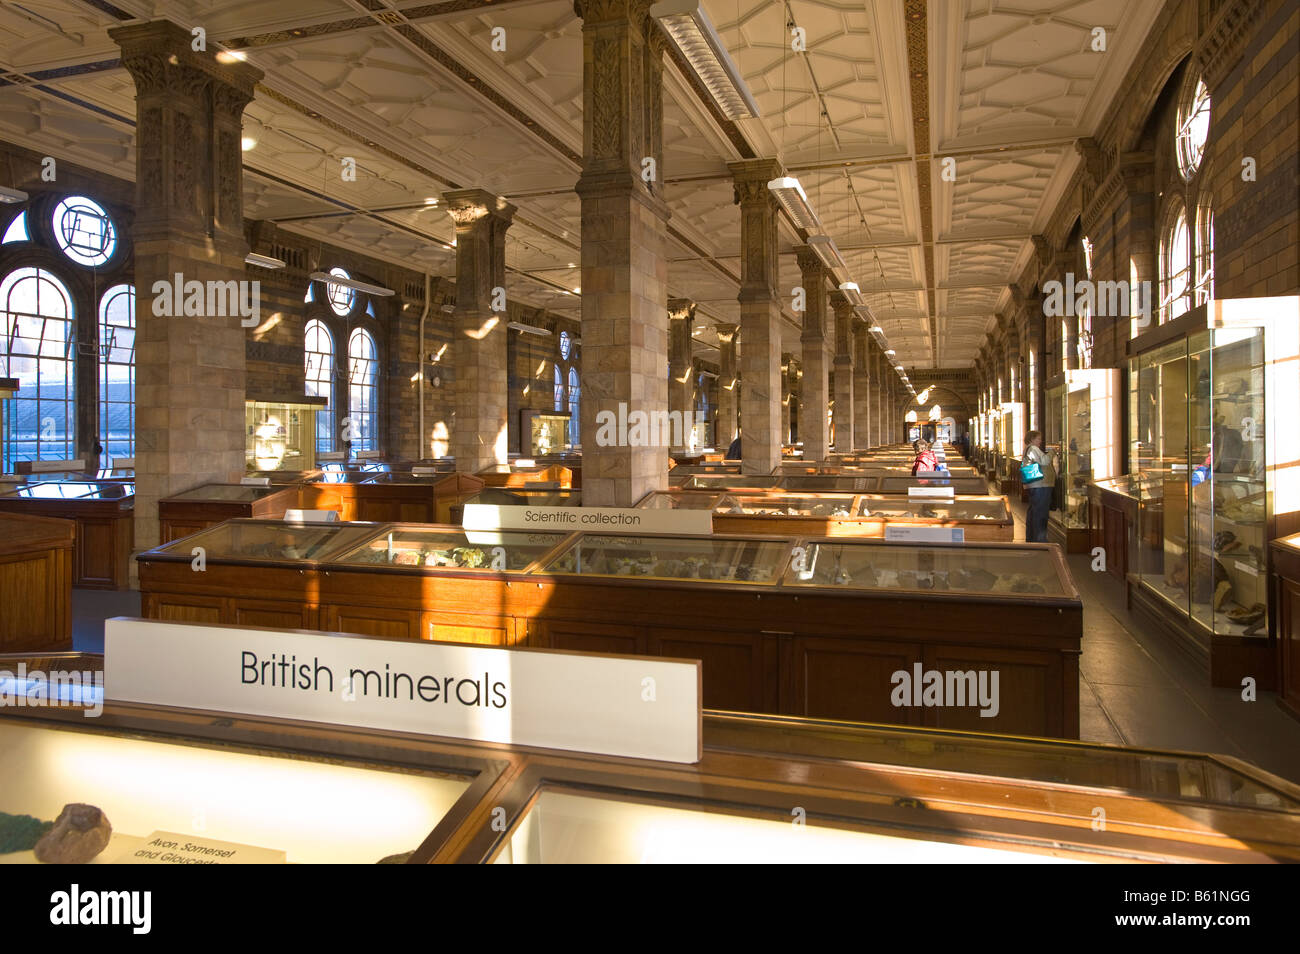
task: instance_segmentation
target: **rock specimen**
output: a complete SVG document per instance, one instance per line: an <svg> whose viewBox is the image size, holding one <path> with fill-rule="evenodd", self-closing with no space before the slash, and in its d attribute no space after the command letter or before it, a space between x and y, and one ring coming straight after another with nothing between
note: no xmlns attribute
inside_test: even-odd
<svg viewBox="0 0 1300 954"><path fill-rule="evenodd" d="M78 864L87 863L103 851L108 844L112 830L109 821L99 808L88 804L73 803L64 806L53 827L34 847L37 861L54 864Z"/></svg>

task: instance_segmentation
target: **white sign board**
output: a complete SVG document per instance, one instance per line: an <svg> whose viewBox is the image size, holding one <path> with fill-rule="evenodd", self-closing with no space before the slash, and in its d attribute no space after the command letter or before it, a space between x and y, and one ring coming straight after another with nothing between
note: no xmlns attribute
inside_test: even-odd
<svg viewBox="0 0 1300 954"><path fill-rule="evenodd" d="M964 528L951 528L927 526L917 526L886 524L884 534L884 540L915 542L942 543L964 543Z"/></svg>
<svg viewBox="0 0 1300 954"><path fill-rule="evenodd" d="M462 524L465 530L556 530L560 531L593 530L606 532L697 534L709 534L713 531L711 510L668 510L627 508L518 506L465 504Z"/></svg>
<svg viewBox="0 0 1300 954"><path fill-rule="evenodd" d="M241 478L240 483L243 486L267 487L270 486L270 477L252 477L246 476Z"/></svg>
<svg viewBox="0 0 1300 954"><path fill-rule="evenodd" d="M80 472L85 471L85 459L50 460L36 460L30 462L30 472L34 474L43 473Z"/></svg>
<svg viewBox="0 0 1300 954"><path fill-rule="evenodd" d="M908 492L909 498L939 498L952 499L954 496L954 491L952 485L946 486L922 487L909 487Z"/></svg>
<svg viewBox="0 0 1300 954"><path fill-rule="evenodd" d="M139 846L113 859L111 863L165 865L176 864L286 864L287 852L159 830L148 835Z"/></svg>
<svg viewBox="0 0 1300 954"><path fill-rule="evenodd" d="M104 693L107 700L179 707L419 733L428 735L686 763L699 761L701 744L701 663L694 661L355 637L306 631L282 631L118 618L105 621Z"/></svg>

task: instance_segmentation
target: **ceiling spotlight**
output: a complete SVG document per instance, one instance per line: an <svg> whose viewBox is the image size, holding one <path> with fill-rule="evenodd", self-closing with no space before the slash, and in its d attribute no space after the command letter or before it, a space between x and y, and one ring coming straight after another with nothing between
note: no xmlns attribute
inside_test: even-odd
<svg viewBox="0 0 1300 954"><path fill-rule="evenodd" d="M428 206L435 206L439 203L439 199L436 197L426 197L424 200L424 204Z"/></svg>
<svg viewBox="0 0 1300 954"><path fill-rule="evenodd" d="M509 322L507 325L508 328L524 333L541 336L550 336L554 333L547 329L518 322Z"/></svg>
<svg viewBox="0 0 1300 954"><path fill-rule="evenodd" d="M903 372L905 367L900 364L894 366L896 371Z"/></svg>
<svg viewBox="0 0 1300 954"><path fill-rule="evenodd" d="M658 20L679 48L726 117L732 120L757 117L760 109L698 0L662 0L650 8L649 15Z"/></svg>
<svg viewBox="0 0 1300 954"><path fill-rule="evenodd" d="M388 288L325 272L316 271L309 275L312 280L325 282L325 283L349 288L369 294L381 297L387 297L395 294L394 290Z"/></svg>
<svg viewBox="0 0 1300 954"><path fill-rule="evenodd" d="M797 226L812 234L820 234L823 230L821 223L808 201L806 194L797 178L786 176L768 181L768 188L777 200L790 216Z"/></svg>
<svg viewBox="0 0 1300 954"><path fill-rule="evenodd" d="M852 306L857 306L862 305L864 300L858 285L854 282L849 281L840 284L839 289Z"/></svg>
<svg viewBox="0 0 1300 954"><path fill-rule="evenodd" d="M813 251L825 266L833 271L842 272L847 270L847 266L833 239L825 235L812 235L807 239L807 244Z"/></svg>
<svg viewBox="0 0 1300 954"><path fill-rule="evenodd" d="M884 355L891 357L895 356L896 352L892 349L888 349L884 351Z"/></svg>
<svg viewBox="0 0 1300 954"><path fill-rule="evenodd" d="M248 264L270 269L280 269L286 267L286 262L277 258L256 253L249 253L244 260Z"/></svg>

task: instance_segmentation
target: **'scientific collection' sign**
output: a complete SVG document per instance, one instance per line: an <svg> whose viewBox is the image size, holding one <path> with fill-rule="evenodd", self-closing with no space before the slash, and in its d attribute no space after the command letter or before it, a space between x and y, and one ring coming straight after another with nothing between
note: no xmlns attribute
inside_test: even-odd
<svg viewBox="0 0 1300 954"><path fill-rule="evenodd" d="M698 661L368 638L303 631L282 631L118 618L105 622L104 694L107 700L217 711L419 733L443 737L688 763L700 760L701 672Z"/></svg>
<svg viewBox="0 0 1300 954"><path fill-rule="evenodd" d="M462 522L463 528L469 530L556 530L564 531L595 530L606 532L695 534L711 534L712 518L710 510L661 510L628 508L503 506L480 504L465 504Z"/></svg>

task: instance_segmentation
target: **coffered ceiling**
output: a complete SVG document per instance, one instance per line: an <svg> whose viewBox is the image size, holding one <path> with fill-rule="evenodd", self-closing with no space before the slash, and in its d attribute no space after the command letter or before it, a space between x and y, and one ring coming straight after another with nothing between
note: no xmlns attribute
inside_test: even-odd
<svg viewBox="0 0 1300 954"><path fill-rule="evenodd" d="M705 7L760 106L761 118L723 122L671 58L664 74L664 178L670 207L668 294L696 299L707 328L696 338L701 350L716 344L712 323L738 320L739 220L725 163L746 157L777 157L798 176L904 364L921 367L968 367L1033 245L1078 162L1072 141L1095 132L1161 5L1121 0L704 0ZM577 318L580 294L580 204L572 189L580 171L582 142L582 39L571 0L237 0L23 0L0 5L0 137L133 179L134 90L106 30L134 19L168 18L188 28L203 26L210 44L240 51L266 75L247 111L245 215L435 274L454 277L453 228L440 197L446 189L478 187L506 196L519 210L506 242L511 296ZM801 283L794 253L801 236L786 222L781 237L783 292ZM799 352L797 315L786 311L784 348ZM343 182L339 164L346 155L357 161L357 181ZM1096 26L1107 31L1106 53L1088 49ZM792 26L804 31L807 52L791 50ZM955 159L952 182L941 175L943 158ZM504 29L505 51L491 48L495 29Z"/></svg>

